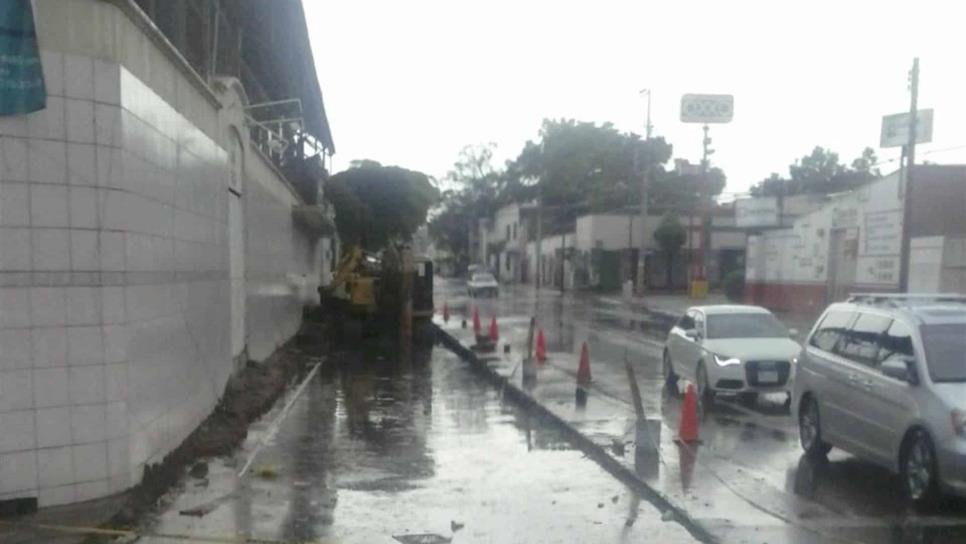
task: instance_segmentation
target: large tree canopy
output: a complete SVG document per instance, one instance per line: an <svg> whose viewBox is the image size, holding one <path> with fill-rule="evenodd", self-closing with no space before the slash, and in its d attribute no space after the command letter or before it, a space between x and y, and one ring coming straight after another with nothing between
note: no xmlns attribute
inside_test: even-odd
<svg viewBox="0 0 966 544"><path fill-rule="evenodd" d="M811 153L802 157L789 166L789 175L786 179L775 173L753 186L750 193L755 196L776 196L780 194L791 195L806 193L813 194L826 194L851 190L881 176L875 165L878 161L873 148L865 148L861 155L849 165L840 163L838 154L817 145Z"/></svg>
<svg viewBox="0 0 966 544"><path fill-rule="evenodd" d="M388 242L396 240L409 240L418 227L425 223L428 210L439 199L439 193L425 174L395 166L383 166L376 161L353 161L350 168L331 177L325 182L325 197L334 206L336 214L336 226L341 242L349 246L358 245L370 250L381 250Z"/></svg>
<svg viewBox="0 0 966 544"><path fill-rule="evenodd" d="M661 137L644 142L638 134L620 132L610 123L599 124L564 119L560 120L545 120L541 129L541 143L528 142L517 159L510 164L507 173L515 180L507 183L508 187L539 187L546 205L559 208L559 216L565 220L571 220L582 213L612 210L638 202L641 173L644 168L653 168L668 162L673 148ZM531 196L535 191L518 190Z"/></svg>

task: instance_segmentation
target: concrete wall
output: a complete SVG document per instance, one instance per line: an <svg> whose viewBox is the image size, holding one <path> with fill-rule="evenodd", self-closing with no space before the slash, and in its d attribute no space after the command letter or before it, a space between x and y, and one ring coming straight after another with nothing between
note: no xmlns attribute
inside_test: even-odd
<svg viewBox="0 0 966 544"><path fill-rule="evenodd" d="M303 296L312 296L319 282L321 257L317 243L300 234L292 220L292 207L297 201L296 196L258 153L251 147L253 160L246 160L246 185L245 196L247 237L246 242L247 326L249 357L255 360L263 360L296 333L301 323Z"/></svg>
<svg viewBox="0 0 966 544"><path fill-rule="evenodd" d="M836 231L854 240L855 253L854 290L893 291L898 288L899 256L902 222L899 176L895 174L847 194L832 199L822 207L795 220L791 228L771 231L749 237L746 264L746 296L750 301L779 309L817 311L826 304L829 272L830 239Z"/></svg>
<svg viewBox="0 0 966 544"><path fill-rule="evenodd" d="M911 292L944 293L955 293L966 294L966 236L930 236L911 239L911 251L909 284Z"/></svg>
<svg viewBox="0 0 966 544"><path fill-rule="evenodd" d="M91 0L35 0L35 13L48 94L48 108L30 115L0 118L0 500L36 496L41 507L92 499L125 490L139 481L145 464L158 462L187 436L214 407L232 371L227 211L229 166L224 140L227 133L218 99L191 73L187 72L125 5ZM264 355L297 327L300 310L286 276L313 270L313 247L293 229L290 217L294 196L283 183L247 152L249 264L252 279L248 319L253 354Z"/></svg>

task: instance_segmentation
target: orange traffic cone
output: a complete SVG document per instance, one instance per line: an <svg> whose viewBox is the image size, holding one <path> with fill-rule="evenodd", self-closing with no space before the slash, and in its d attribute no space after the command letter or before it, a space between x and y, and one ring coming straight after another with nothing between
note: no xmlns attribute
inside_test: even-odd
<svg viewBox="0 0 966 544"><path fill-rule="evenodd" d="M481 325L478 310L474 305L473 312L473 328L475 336L479 337L481 333Z"/></svg>
<svg viewBox="0 0 966 544"><path fill-rule="evenodd" d="M448 303L444 302L443 313L443 318L444 322L448 322L450 317L449 309L448 307Z"/></svg>
<svg viewBox="0 0 966 544"><path fill-rule="evenodd" d="M678 441L685 443L691 443L699 441L699 436L697 410L697 400L694 385L689 383L686 391L682 407L681 417L679 427Z"/></svg>
<svg viewBox="0 0 966 544"><path fill-rule="evenodd" d="M546 346L544 334L541 327L538 332L537 340L536 345L536 360L543 363L546 359Z"/></svg>
<svg viewBox="0 0 966 544"><path fill-rule="evenodd" d="M496 343L499 338L499 334L497 322L494 315L491 319L489 330L489 337L492 342Z"/></svg>
<svg viewBox="0 0 966 544"><path fill-rule="evenodd" d="M585 386L589 384L591 380L591 376L589 354L588 345L584 342L582 348L581 356L577 373L577 382L579 386Z"/></svg>

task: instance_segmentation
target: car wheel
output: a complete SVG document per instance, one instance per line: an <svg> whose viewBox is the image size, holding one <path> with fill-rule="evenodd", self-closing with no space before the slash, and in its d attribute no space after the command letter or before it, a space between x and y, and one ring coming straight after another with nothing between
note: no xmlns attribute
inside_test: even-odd
<svg viewBox="0 0 966 544"><path fill-rule="evenodd" d="M698 365L696 373L696 377L699 399L703 406L707 409L712 408L715 400L715 393L710 385L706 369L703 362Z"/></svg>
<svg viewBox="0 0 966 544"><path fill-rule="evenodd" d="M814 457L822 457L826 455L831 448L831 446L824 442L821 437L821 427L818 403L813 399L809 397L804 401L799 412L799 421L800 441L803 449L807 455Z"/></svg>
<svg viewBox="0 0 966 544"><path fill-rule="evenodd" d="M672 362L668 351L665 349L663 356L662 374L664 381L664 386L667 392L672 395L675 396L679 395L678 381L679 379L675 372L674 373Z"/></svg>
<svg viewBox="0 0 966 544"><path fill-rule="evenodd" d="M901 477L907 498L917 507L925 507L933 504L938 497L938 473L935 452L932 442L927 433L921 430L916 430L909 438L903 451L901 463Z"/></svg>

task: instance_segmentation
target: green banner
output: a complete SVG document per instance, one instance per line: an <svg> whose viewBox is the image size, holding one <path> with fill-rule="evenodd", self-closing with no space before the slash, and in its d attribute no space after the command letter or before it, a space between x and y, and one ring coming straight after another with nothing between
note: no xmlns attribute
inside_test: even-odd
<svg viewBox="0 0 966 544"><path fill-rule="evenodd" d="M32 8L30 0L0 0L0 115L23 114L42 109L46 106L46 93L35 28Z"/></svg>

